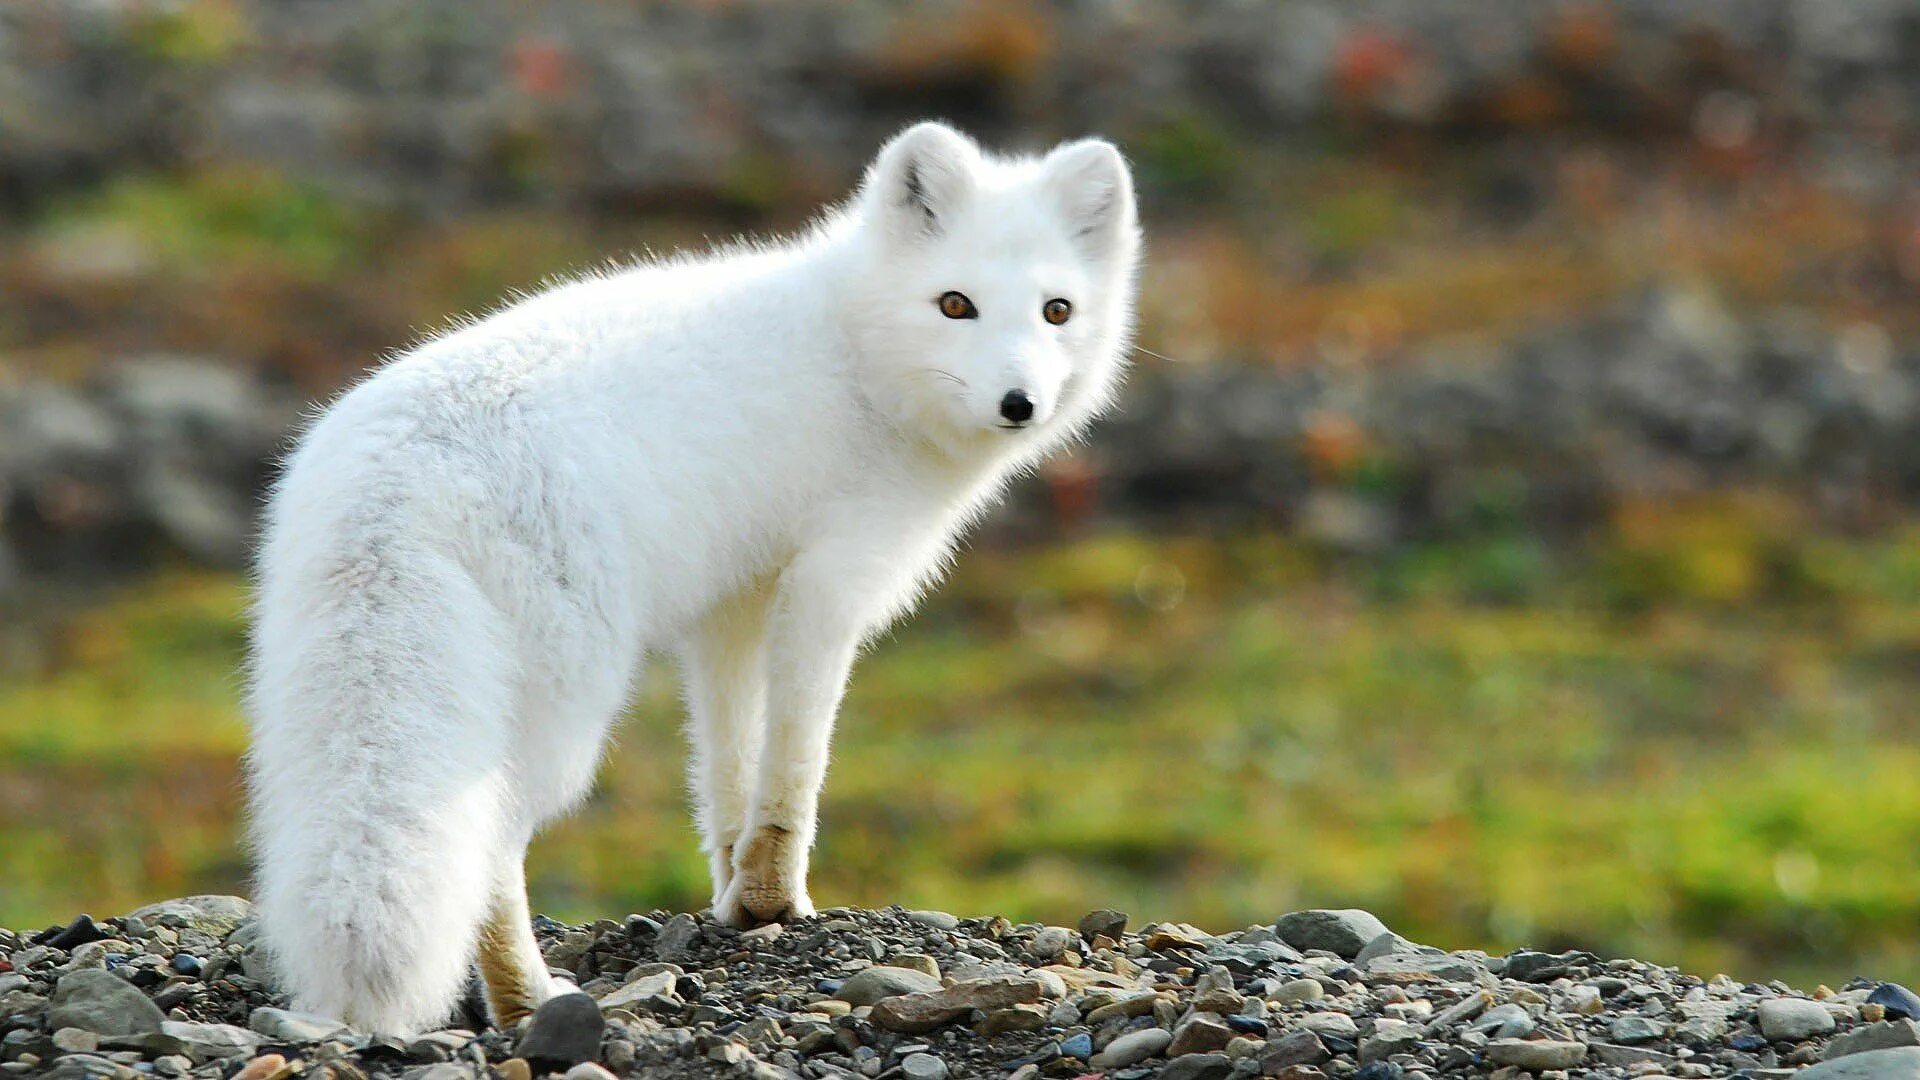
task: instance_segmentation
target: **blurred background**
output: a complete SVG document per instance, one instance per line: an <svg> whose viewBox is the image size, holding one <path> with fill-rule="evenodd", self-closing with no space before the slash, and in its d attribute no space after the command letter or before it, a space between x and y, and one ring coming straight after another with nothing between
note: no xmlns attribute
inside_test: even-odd
<svg viewBox="0 0 1920 1080"><path fill-rule="evenodd" d="M238 833L245 550L261 487L300 412L448 317L600 261L791 228L849 189L880 140L910 120L942 116L996 146L1037 149L1091 131L1117 139L1135 163L1149 238L1140 357L1122 409L1084 449L1047 467L986 524L945 589L862 662L840 726L813 891L822 904L892 903L1069 923L1093 906L1229 930L1304 906L1367 906L1409 937L1446 947L1579 946L1755 979L1920 978L1920 33L1920 1L1057 3L833 3L208 0L18 0L0 7L0 924L27 928L179 894L246 890ZM571 919L704 904L706 879L684 804L674 680L655 670L589 805L535 845L535 906Z"/></svg>

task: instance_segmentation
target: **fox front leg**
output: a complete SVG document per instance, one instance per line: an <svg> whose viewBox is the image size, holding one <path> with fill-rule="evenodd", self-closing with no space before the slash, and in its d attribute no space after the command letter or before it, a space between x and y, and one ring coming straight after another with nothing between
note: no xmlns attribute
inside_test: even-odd
<svg viewBox="0 0 1920 1080"><path fill-rule="evenodd" d="M805 551L782 573L768 622L767 651L768 682L765 730L754 793L741 838L734 851L732 879L714 913L723 921L739 927L813 914L807 888L808 853L815 835L819 796L827 768L829 744L849 674L863 638L905 606L920 568L933 560L937 544L911 545L887 544L887 530L874 527L886 515L875 512L845 518L870 526L862 534Z"/></svg>

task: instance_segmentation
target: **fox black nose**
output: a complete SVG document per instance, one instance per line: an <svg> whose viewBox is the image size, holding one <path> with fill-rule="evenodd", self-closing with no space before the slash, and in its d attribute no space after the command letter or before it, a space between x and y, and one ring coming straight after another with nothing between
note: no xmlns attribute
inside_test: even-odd
<svg viewBox="0 0 1920 1080"><path fill-rule="evenodd" d="M1007 420L1015 424L1022 424L1031 419L1034 413L1034 402L1023 389L1014 389L1007 392L1000 403L999 412Z"/></svg>

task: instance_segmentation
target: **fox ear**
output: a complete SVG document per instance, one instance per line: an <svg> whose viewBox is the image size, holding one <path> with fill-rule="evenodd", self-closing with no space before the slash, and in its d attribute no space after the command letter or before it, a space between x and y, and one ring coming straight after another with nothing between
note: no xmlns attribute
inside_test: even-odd
<svg viewBox="0 0 1920 1080"><path fill-rule="evenodd" d="M1131 174L1124 159L1114 144L1102 139L1085 139L1061 145L1050 153L1042 163L1045 187L1052 193L1067 222L1072 236L1096 257L1108 257L1117 254L1137 236L1137 213Z"/></svg>
<svg viewBox="0 0 1920 1080"><path fill-rule="evenodd" d="M891 235L903 240L921 240L940 235L952 211L972 191L974 172L979 160L979 149L970 139L951 128L935 122L921 122L900 133L881 150L868 173L864 188L866 197L874 202Z"/></svg>

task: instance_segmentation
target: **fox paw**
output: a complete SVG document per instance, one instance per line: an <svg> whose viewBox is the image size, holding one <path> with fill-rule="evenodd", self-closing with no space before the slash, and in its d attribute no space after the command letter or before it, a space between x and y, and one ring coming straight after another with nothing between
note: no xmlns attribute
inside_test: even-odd
<svg viewBox="0 0 1920 1080"><path fill-rule="evenodd" d="M714 907L714 918L737 929L813 916L815 910L805 888L804 850L797 850L797 841L790 830L770 826L760 828L742 845L737 845L731 878Z"/></svg>

